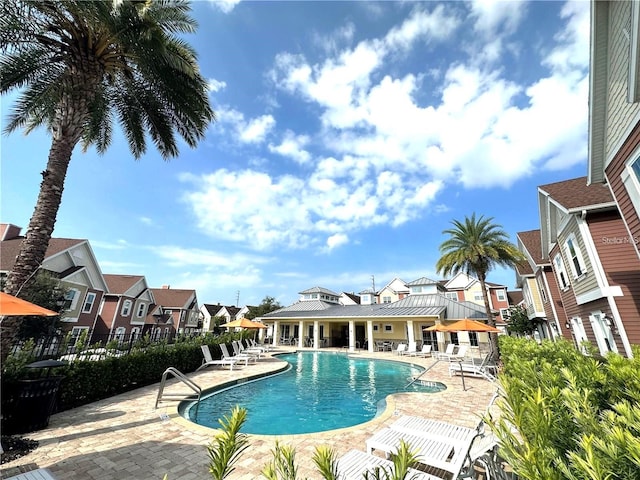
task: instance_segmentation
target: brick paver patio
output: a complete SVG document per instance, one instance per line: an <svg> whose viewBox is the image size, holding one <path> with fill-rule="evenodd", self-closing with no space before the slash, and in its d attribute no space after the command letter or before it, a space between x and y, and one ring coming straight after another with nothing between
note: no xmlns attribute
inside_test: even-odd
<svg viewBox="0 0 640 480"><path fill-rule="evenodd" d="M1 466L0 479L40 467L47 467L61 480L153 479L161 480L167 473L169 480L209 479L206 445L211 441L213 430L190 423L176 414L176 402L163 403L158 409L154 408L159 385L155 384L52 416L48 429L24 435L40 442L40 446L28 455ZM466 390L462 388L461 377L449 377L446 361L440 362L425 375L424 379L444 382L448 387L445 391L433 394L411 393L389 396L384 414L369 422L354 427L327 432L301 435L279 436L249 435L250 444L229 478L245 480L263 478L260 471L271 459L276 440L295 447L300 478L320 479L311 460L316 445L330 445L341 455L354 448L365 451L365 440L380 428L393 422L398 414L409 414L442 420L474 428L496 389L496 385L484 379L465 378ZM188 376L204 389L240 377L246 377L275 370L282 366L282 361L275 358L263 358L258 363L233 369L208 368ZM358 352L354 355L400 360L426 366L434 362L431 358L399 357L390 352L378 353ZM169 388L184 392L186 388L171 381Z"/></svg>

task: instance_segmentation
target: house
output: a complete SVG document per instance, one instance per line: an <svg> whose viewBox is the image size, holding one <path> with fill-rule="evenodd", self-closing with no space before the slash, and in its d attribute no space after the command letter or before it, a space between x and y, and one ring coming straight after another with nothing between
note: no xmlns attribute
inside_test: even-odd
<svg viewBox="0 0 640 480"><path fill-rule="evenodd" d="M398 278L395 278L391 281L375 294L378 300L377 304L378 303L392 303L402 299L409 295L409 288L406 283L402 280Z"/></svg>
<svg viewBox="0 0 640 480"><path fill-rule="evenodd" d="M467 343L473 348L479 349L488 345L488 334L476 334L471 332L447 333L428 331L423 329L438 323L468 318L486 321L486 314L483 307L474 304L458 302L444 296L436 282L425 278L409 283L420 293L411 293L401 300L389 303L343 305L336 301L309 297L307 291L301 292L301 298L292 305L264 315L259 319L269 328L273 345L294 339L294 343L300 347L309 346L316 348L327 346L346 347L352 350L359 346L373 352L376 342L418 342L431 344L434 351L443 350L445 343ZM328 290L314 287L317 292Z"/></svg>
<svg viewBox="0 0 640 480"><path fill-rule="evenodd" d="M213 331L215 326L235 320L242 309L235 306L226 306L219 304L203 304L200 308L202 323L202 329L203 333ZM249 311L245 309L243 314Z"/></svg>
<svg viewBox="0 0 640 480"><path fill-rule="evenodd" d="M587 184L587 176L538 187L541 234L540 257L550 260L559 292L559 298L552 298L556 305L563 305L567 320L565 326L578 346L587 340L597 347L602 355L610 351L632 356L631 345L640 343L640 261L634 243L627 241L628 230L608 186L598 183ZM552 289L547 294L554 295Z"/></svg>
<svg viewBox="0 0 640 480"><path fill-rule="evenodd" d="M342 305L356 305L360 304L360 296L353 293L343 292L342 293L339 300Z"/></svg>
<svg viewBox="0 0 640 480"><path fill-rule="evenodd" d="M198 304L196 291L191 289L172 289L169 285L165 285L160 288L152 288L151 291L157 305L162 306L162 314L171 316L171 326L176 333L183 334L196 333L202 329L201 313Z"/></svg>
<svg viewBox="0 0 640 480"><path fill-rule="evenodd" d="M64 311L61 321L64 331L70 331L76 338L84 330L92 332L97 319L99 307L104 295L108 290L108 286L88 240L82 239L57 238L52 237L45 254L45 258L38 270L47 271L60 280L60 284L66 289ZM11 224L0 224L0 277L6 276L12 268L24 237L20 235L21 228Z"/></svg>
<svg viewBox="0 0 640 480"><path fill-rule="evenodd" d="M447 281L443 285L446 290L446 296L459 301L468 301L479 305L484 306L484 298L481 286L480 281L476 278L463 272L459 272L453 277ZM496 325L505 326L508 314L508 310L510 306L507 294L507 287L503 285L490 282L485 282L490 307L492 311Z"/></svg>
<svg viewBox="0 0 640 480"><path fill-rule="evenodd" d="M109 287L109 292L105 295L100 308L100 312L92 336L92 341L109 341L115 339L121 342L125 341L134 340L144 334L145 327L150 310L155 309L155 301L154 296L149 288L145 277L140 275L104 274L105 279Z"/></svg>
<svg viewBox="0 0 640 480"><path fill-rule="evenodd" d="M620 2L594 1L591 5L591 35L588 161L588 185L605 183L620 213L625 229L610 241L631 245L634 255L640 256L639 244L640 238L640 2ZM626 327L634 331L640 327Z"/></svg>
<svg viewBox="0 0 640 480"><path fill-rule="evenodd" d="M516 266L516 285L521 288L520 301L515 305L522 304L530 320L537 319L539 323L538 338L555 338L559 335L571 340L571 333L565 326L568 320L561 298L556 278L549 258L542 255L541 230L518 232L516 236L518 249L522 252L526 260Z"/></svg>

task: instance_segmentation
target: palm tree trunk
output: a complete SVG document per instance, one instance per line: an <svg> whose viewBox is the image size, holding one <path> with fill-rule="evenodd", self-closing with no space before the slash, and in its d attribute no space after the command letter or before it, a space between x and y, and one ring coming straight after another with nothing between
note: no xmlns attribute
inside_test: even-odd
<svg viewBox="0 0 640 480"><path fill-rule="evenodd" d="M54 133L46 170L41 173L43 177L36 205L18 255L5 285L5 292L17 296L25 286L32 280L45 258L47 248L54 229L58 210L61 203L65 179L73 150L80 138L81 127L70 125L65 128L60 128ZM21 317L7 317L2 320L0 340L0 362L4 363L9 353L21 323ZM72 114L68 117L77 116Z"/></svg>
<svg viewBox="0 0 640 480"><path fill-rule="evenodd" d="M487 324L493 327L496 327L495 321L490 304L488 292L486 286L486 274L479 274L478 277L482 290L485 309L487 317ZM489 339L491 354L492 358L497 361L500 356L498 340L497 333L493 333L489 332Z"/></svg>

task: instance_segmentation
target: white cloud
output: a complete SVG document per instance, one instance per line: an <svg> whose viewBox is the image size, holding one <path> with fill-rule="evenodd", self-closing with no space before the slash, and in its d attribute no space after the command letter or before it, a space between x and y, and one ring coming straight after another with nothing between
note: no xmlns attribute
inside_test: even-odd
<svg viewBox="0 0 640 480"><path fill-rule="evenodd" d="M481 0L474 0L471 4L472 15L475 19L474 29L488 38L493 37L502 29L508 33L512 33L518 26L523 18L527 8L527 1Z"/></svg>
<svg viewBox="0 0 640 480"><path fill-rule="evenodd" d="M208 0L210 4L224 13L230 13L241 0Z"/></svg>
<svg viewBox="0 0 640 480"><path fill-rule="evenodd" d="M339 234L335 234L329 237L328 238L326 244L329 251L330 251L340 246L348 243L349 238L346 234L340 233Z"/></svg>
<svg viewBox="0 0 640 480"><path fill-rule="evenodd" d="M210 78L207 83L207 88L208 86L209 91L214 92L214 93L224 89L227 85L226 82L217 80L213 78Z"/></svg>
<svg viewBox="0 0 640 480"><path fill-rule="evenodd" d="M142 216L138 218L140 222L147 226L151 226L155 223L153 221L150 217Z"/></svg>
<svg viewBox="0 0 640 480"><path fill-rule="evenodd" d="M263 115L247 120L242 112L222 106L217 111L218 122L216 128L218 134L225 135L225 139L245 144L258 144L264 142L267 136L276 126L276 121L272 115Z"/></svg>
<svg viewBox="0 0 640 480"><path fill-rule="evenodd" d="M304 164L308 163L312 156L304 148L309 142L309 137L306 135L295 135L291 130L287 130L284 135L283 139L279 145L269 144L268 148L272 153L276 153L283 156L291 158L299 164Z"/></svg>
<svg viewBox="0 0 640 480"><path fill-rule="evenodd" d="M263 141L268 133L274 128L275 121L272 115L263 115L254 119L253 119L246 124L240 133L240 141L247 143L258 143Z"/></svg>

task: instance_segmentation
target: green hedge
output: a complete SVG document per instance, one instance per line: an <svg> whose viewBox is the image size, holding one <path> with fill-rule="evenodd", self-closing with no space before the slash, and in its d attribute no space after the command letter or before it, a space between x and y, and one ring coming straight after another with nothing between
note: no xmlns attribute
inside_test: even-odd
<svg viewBox="0 0 640 480"><path fill-rule="evenodd" d="M130 354L117 357L108 357L99 361L77 360L64 367L57 368L51 373L63 376L58 399L58 411L63 411L106 398L140 387L159 382L164 371L169 367L173 367L184 373L194 372L202 363L203 359L201 344L209 345L213 358L221 358L220 343L229 343L233 340L245 336L245 333L232 334L226 333L218 336L209 335L201 337L188 338L180 338L173 344L162 343L143 345L132 350ZM3 387L17 379L37 377L43 373L23 367L34 359L19 354L15 357L7 360L2 377Z"/></svg>

